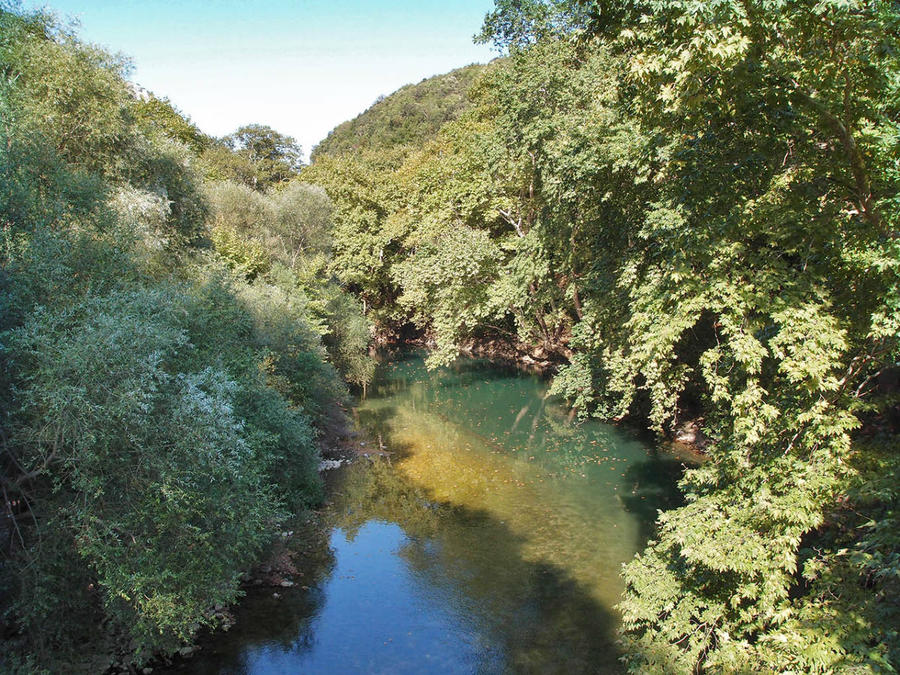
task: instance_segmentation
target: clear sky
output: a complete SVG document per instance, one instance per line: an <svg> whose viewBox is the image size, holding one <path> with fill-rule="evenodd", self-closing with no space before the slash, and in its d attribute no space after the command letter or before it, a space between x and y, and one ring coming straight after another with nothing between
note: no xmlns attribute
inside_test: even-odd
<svg viewBox="0 0 900 675"><path fill-rule="evenodd" d="M53 0L22 2L26 8L47 7L61 16L79 20L81 39L130 56L136 66L131 80L161 96L166 96L205 132L219 136L247 123L263 123L297 138L306 153L336 125L368 108L379 95L387 95L403 85L474 62L486 62L497 55L486 45L473 45L472 37L480 28L484 16L493 6L492 0L274 0L263 2L249 0Z"/></svg>

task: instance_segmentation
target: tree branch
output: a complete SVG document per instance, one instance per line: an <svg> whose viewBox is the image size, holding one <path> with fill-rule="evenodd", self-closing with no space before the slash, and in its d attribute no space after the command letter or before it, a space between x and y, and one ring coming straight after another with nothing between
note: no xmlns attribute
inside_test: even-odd
<svg viewBox="0 0 900 675"><path fill-rule="evenodd" d="M805 104L816 112L828 125L839 140L849 161L852 174L854 179L856 198L861 216L878 229L891 238L897 238L897 233L885 229L884 223L875 203L865 161L861 152L849 127L837 116L830 111L826 105L804 90L802 86L792 78L788 80L794 88L795 95Z"/></svg>

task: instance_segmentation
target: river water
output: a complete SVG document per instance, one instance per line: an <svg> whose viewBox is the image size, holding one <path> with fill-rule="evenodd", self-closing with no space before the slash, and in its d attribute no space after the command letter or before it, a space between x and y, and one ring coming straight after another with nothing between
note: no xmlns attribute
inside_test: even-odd
<svg viewBox="0 0 900 675"><path fill-rule="evenodd" d="M294 673L596 673L619 672L616 605L623 589L619 570L646 542L658 509L671 507L677 498L674 486L684 464L631 431L599 423L573 421L559 403L547 398L545 380L481 361L461 360L454 367L429 373L419 356L411 355L381 366L376 383L357 409L358 422L370 439L390 452L388 461L361 461L329 473L331 501L323 514L299 526L288 542L297 567L293 588L254 588L235 612L236 626L203 642L203 650L180 667L183 672L243 674Z"/></svg>

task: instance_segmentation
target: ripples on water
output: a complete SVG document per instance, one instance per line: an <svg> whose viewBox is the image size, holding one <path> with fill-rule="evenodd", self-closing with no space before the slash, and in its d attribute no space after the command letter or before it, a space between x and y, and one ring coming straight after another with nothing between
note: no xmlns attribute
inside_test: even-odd
<svg viewBox="0 0 900 675"><path fill-rule="evenodd" d="M429 374L417 356L384 365L370 396L357 407L358 421L370 437L380 439L391 454L389 462L359 462L331 476L333 500L321 524L295 538L302 567L298 585L272 598L272 589L252 591L238 610L236 627L204 644L203 654L183 666L199 673L598 673L619 671L614 606L621 596L620 568L645 542L658 509L672 506L683 461L659 451L635 434L596 422L576 424L559 404L546 398L546 383L539 378L477 361L462 361L453 368Z"/></svg>

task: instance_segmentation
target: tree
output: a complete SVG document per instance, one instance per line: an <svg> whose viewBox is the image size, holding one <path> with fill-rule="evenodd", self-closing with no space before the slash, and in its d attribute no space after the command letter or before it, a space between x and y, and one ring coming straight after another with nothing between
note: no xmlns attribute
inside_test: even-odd
<svg viewBox="0 0 900 675"><path fill-rule="evenodd" d="M130 67L128 61L81 42L48 17L35 16L26 18L0 8L0 71L5 79L16 81L18 85L7 90L11 105L64 161L87 170L105 173L114 172L117 153L135 139L128 112L132 97L124 78Z"/></svg>
<svg viewBox="0 0 900 675"><path fill-rule="evenodd" d="M333 215L334 225L331 232L333 257L329 267L341 282L363 301L366 313L381 318L382 327L388 324L396 309L394 302L398 290L390 277L390 266L400 248L401 234L384 227L386 215L390 212L394 183L389 172L381 170L377 164L370 164L367 157L357 158L324 156L313 165L305 169L301 175L302 181L323 187L334 206Z"/></svg>
<svg viewBox="0 0 900 675"><path fill-rule="evenodd" d="M317 280L326 289L310 300L293 274L281 287L263 276L270 258L325 257L328 204L320 189L303 186L286 190L282 199L235 185L229 194L235 208L219 246L255 283L238 278L207 250L208 202L195 169L196 130L163 100L143 108L123 78L126 63L82 42L42 14L19 15L0 0L0 445L0 530L0 613L5 631L0 670L100 672L122 659L132 669L160 651L171 652L191 639L199 628L219 623L209 608L236 600L241 579L286 513L307 508L322 498L315 433L327 407L347 394L331 360L340 363L357 383L372 376L365 354L369 326L329 277ZM273 251L248 237L269 226L286 240ZM282 145L277 160L289 164L292 150ZM221 215L213 198L213 217Z"/></svg>
<svg viewBox="0 0 900 675"><path fill-rule="evenodd" d="M684 476L688 505L660 516L658 535L625 572L628 591L622 606L631 667L636 671L829 669L855 663L876 669L897 661L895 560L887 554L897 538L871 539L867 527L886 532L893 522L896 491L873 495L874 468L897 475L897 455L881 448L892 436L853 433L879 411L877 380L897 362L898 327L895 321L898 294L897 203L897 10L890 2L660 2L499 2L485 29L515 54L540 50L542 41L574 44L585 57L605 48L628 59L616 86L620 116L640 130L632 154L639 162L633 185L618 184L636 217L607 222L601 209L588 222L592 228L626 227L620 265L596 265L584 279L587 288L624 290L615 323L603 295L592 294L572 341L579 355L561 374L555 389L607 416L621 417L646 400L651 422L661 430L674 421L689 398L701 404L713 442L708 463Z"/></svg>
<svg viewBox="0 0 900 675"><path fill-rule="evenodd" d="M311 151L311 161L315 162L325 156L360 155L377 156L382 165L396 167L408 155L433 137L444 124L457 118L471 106L468 95L469 89L485 70L486 66L475 64L405 86L387 97L381 95L370 108L353 119L339 125Z"/></svg>
<svg viewBox="0 0 900 675"><path fill-rule="evenodd" d="M152 94L146 93L137 97L133 105L133 110L137 123L143 128L160 132L173 139L187 146L195 155L199 155L213 144L213 139L205 134L185 115L174 106L168 98L158 98Z"/></svg>
<svg viewBox="0 0 900 675"><path fill-rule="evenodd" d="M294 177L302 166L302 150L293 138L279 133L270 127L258 124L250 124L242 127L222 139L225 146L248 161L253 168L253 173L249 180L250 187L263 191L279 183L287 181Z"/></svg>

